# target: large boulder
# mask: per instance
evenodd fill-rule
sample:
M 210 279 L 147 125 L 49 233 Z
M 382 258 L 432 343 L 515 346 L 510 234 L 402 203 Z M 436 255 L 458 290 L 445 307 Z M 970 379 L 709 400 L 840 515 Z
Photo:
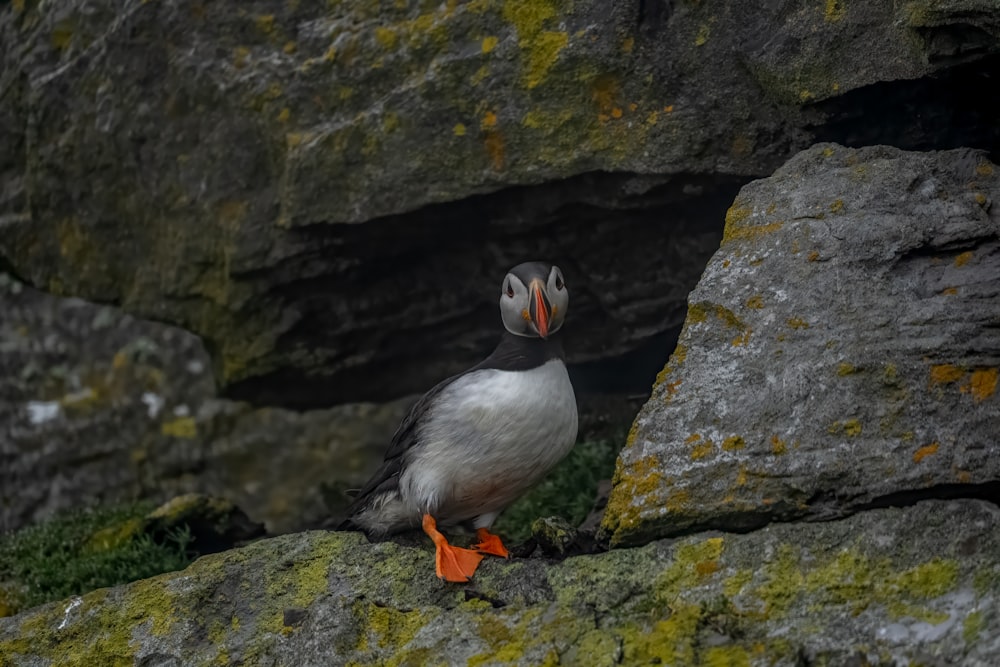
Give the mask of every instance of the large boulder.
M 621 457 L 602 529 L 613 544 L 642 543 L 652 538 L 712 527 L 740 530 L 794 517 L 833 518 L 864 509 L 948 494 L 1000 498 L 1000 397 L 997 392 L 1000 359 L 1000 169 L 977 150 L 910 153 L 882 146 L 855 150 L 819 144 L 792 159 L 769 178 L 746 185 L 727 214 L 725 238 L 689 299 L 688 316 L 677 347 L 638 418 Z
M 370 546 L 359 534 L 304 533 L 265 540 L 240 549 L 201 558 L 186 570 L 48 605 L 0 621 L 0 663 L 14 667 L 45 664 L 92 665 L 132 664 L 169 666 L 222 664 L 287 665 L 604 665 L 627 664 L 779 666 L 865 664 L 993 665 L 1000 645 L 1000 512 L 984 500 L 927 501 L 908 508 L 872 510 L 837 522 L 775 525 L 747 535 L 706 534 L 554 562 L 538 558 L 484 562 L 471 585 L 444 584 L 434 577 L 432 548 L 383 543 Z
M 172 326 L 141 320 L 112 307 L 46 295 L 0 272 L 0 470 L 0 534 L 65 509 L 142 498 L 164 500 L 190 491 L 224 496 L 275 532 L 299 529 L 337 514 L 350 501 L 344 490 L 361 485 L 382 459 L 386 444 L 413 399 L 403 399 L 382 405 L 355 403 L 301 413 L 277 408 L 262 408 L 218 398 L 204 347 L 196 336 Z
M 995 122 L 998 25 L 992 0 L 749 4 L 735 1 L 608 3 L 604 0 L 489 2 L 256 2 L 17 0 L 0 7 L 0 262 L 44 290 L 118 304 L 138 316 L 176 323 L 205 337 L 224 392 L 256 402 L 302 406 L 403 396 L 476 360 L 496 339 L 495 290 L 503 269 L 532 255 L 562 262 L 574 292 L 572 358 L 580 361 L 618 356 L 681 324 L 686 296 L 718 241 L 720 209 L 742 181 L 766 174 L 817 137 L 854 141 L 893 140 L 911 146 L 998 145 Z

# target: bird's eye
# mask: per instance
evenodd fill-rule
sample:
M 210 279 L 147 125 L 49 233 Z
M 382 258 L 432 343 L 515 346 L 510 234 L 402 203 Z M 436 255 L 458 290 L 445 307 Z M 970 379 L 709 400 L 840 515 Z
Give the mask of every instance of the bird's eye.
M 507 281 L 505 293 L 509 298 L 513 298 L 514 296 L 514 290 L 510 281 Z
M 556 289 L 561 291 L 564 287 L 564 283 L 561 275 L 557 273 L 555 280 L 555 285 Z

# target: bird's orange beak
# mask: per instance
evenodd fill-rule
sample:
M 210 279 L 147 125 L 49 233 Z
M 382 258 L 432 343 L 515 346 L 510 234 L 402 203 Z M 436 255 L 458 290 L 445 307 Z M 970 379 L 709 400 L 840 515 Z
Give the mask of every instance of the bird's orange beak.
M 551 305 L 548 298 L 543 284 L 538 280 L 533 280 L 530 287 L 529 315 L 537 330 L 541 338 L 547 338 L 549 331 L 549 324 L 551 316 Z

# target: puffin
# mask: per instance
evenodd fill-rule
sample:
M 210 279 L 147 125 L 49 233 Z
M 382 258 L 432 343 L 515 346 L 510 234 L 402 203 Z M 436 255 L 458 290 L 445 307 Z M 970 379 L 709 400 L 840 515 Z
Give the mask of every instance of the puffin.
M 435 385 L 415 403 L 394 433 L 383 462 L 352 503 L 340 528 L 361 530 L 372 540 L 420 527 L 434 543 L 436 576 L 450 582 L 469 582 L 485 554 L 506 558 L 510 555 L 499 536 L 489 531 L 502 511 L 541 480 L 574 447 L 578 429 L 577 403 L 557 335 L 567 315 L 569 296 L 560 268 L 549 263 L 531 260 L 511 268 L 502 281 L 499 303 L 504 332 L 495 350 L 480 363 Z M 476 542 L 467 549 L 451 545 L 438 528 L 457 527 L 476 530 Z

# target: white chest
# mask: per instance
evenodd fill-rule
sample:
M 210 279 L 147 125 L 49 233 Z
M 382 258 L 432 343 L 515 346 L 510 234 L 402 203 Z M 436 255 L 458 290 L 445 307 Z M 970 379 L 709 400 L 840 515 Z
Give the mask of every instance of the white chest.
M 461 377 L 443 391 L 423 419 L 418 436 L 419 444 L 407 461 L 401 487 L 405 500 L 421 511 L 437 512 L 443 518 L 458 521 L 489 512 L 501 510 L 537 482 L 570 451 L 575 441 L 577 432 L 577 412 L 574 392 L 562 360 L 552 360 L 537 368 L 526 371 L 482 370 Z

